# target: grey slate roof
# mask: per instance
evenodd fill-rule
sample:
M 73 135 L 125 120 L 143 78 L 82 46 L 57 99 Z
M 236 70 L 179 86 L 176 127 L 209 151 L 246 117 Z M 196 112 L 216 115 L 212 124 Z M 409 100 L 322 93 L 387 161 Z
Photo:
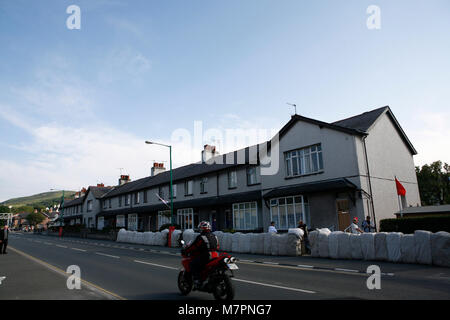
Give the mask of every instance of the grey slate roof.
M 329 123 L 297 115 L 292 116 L 290 121 L 279 131 L 280 138 L 298 121 L 304 121 L 321 126 L 355 135 L 362 136 L 367 135 L 367 131 L 376 121 L 381 115 L 387 112 L 396 126 L 397 130 L 402 138 L 408 146 L 413 154 L 418 154 L 396 120 L 389 107 L 385 106 L 359 115 L 331 123 Z M 208 173 L 220 171 L 239 166 L 244 164 L 236 164 L 237 154 L 238 151 L 233 151 L 235 160 L 233 164 L 213 164 L 195 163 L 173 169 L 173 180 L 174 182 L 203 175 Z M 102 198 L 108 198 L 123 194 L 139 191 L 148 188 L 169 183 L 171 174 L 167 171 L 159 174 L 153 177 L 147 177 L 124 184 L 124 185 L 115 187 L 110 191 L 104 194 Z M 245 150 L 245 163 L 249 163 L 249 147 L 240 150 Z M 268 141 L 268 148 L 270 148 L 270 141 Z M 224 162 L 226 155 L 222 155 Z
M 368 130 L 381 115 L 390 108 L 387 106 L 370 111 L 345 119 L 334 122 L 332 124 L 352 129 L 358 130 L 363 132 L 367 132 Z
M 89 188 L 90 192 L 92 192 L 94 197 L 97 199 L 100 199 L 103 195 L 112 190 L 113 187 L 104 187 L 90 186 Z M 87 196 L 87 193 L 86 194 Z
M 64 202 L 64 206 L 62 207 L 67 208 L 73 206 L 82 204 L 84 200 L 85 196 L 84 196 L 77 198 L 73 200 L 67 201 Z

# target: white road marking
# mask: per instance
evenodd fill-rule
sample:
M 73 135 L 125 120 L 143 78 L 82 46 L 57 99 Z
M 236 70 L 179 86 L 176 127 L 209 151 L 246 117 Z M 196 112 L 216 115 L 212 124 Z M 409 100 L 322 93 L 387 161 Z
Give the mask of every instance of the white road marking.
M 56 245 L 57 247 L 66 248 L 67 248 L 67 246 L 61 245 Z
M 115 258 L 117 259 L 121 257 L 117 256 L 116 256 L 102 253 L 98 252 L 95 253 L 98 255 L 106 256 L 108 257 Z
M 308 265 L 297 265 L 297 267 L 306 268 L 314 268 L 314 266 Z
M 338 268 L 334 268 L 335 271 L 352 272 L 357 273 L 360 271 L 351 269 Z
M 76 248 L 70 248 L 73 250 L 81 251 L 82 252 L 86 252 L 87 250 Z
M 233 280 L 247 283 L 259 285 L 264 286 L 277 288 L 287 290 L 295 291 L 300 292 L 313 294 L 317 292 L 314 291 L 306 290 L 302 289 L 287 287 L 276 285 L 271 284 L 263 283 L 252 281 L 234 278 L 232 278 Z
M 43 244 L 52 245 L 52 243 L 47 242 L 43 242 L 45 243 Z
M 157 264 L 147 262 L 136 260 L 133 261 L 138 263 L 150 265 L 160 267 L 174 270 L 178 270 L 178 268 L 171 267 Z
M 273 262 L 268 262 L 264 261 L 263 264 L 278 265 L 279 265 L 279 263 Z

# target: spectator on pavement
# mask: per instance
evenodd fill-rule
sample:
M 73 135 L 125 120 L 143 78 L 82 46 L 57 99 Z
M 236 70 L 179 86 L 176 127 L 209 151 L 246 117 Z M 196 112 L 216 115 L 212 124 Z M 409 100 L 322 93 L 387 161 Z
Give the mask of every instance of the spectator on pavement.
M 7 254 L 6 250 L 8 242 L 9 232 L 8 227 L 6 224 L 1 231 L 0 229 L 0 254 Z
M 298 224 L 298 228 L 302 229 L 304 232 L 303 240 L 305 244 L 305 246 L 307 253 L 310 253 L 310 246 L 308 236 L 307 226 L 301 219 Z
M 373 224 L 371 224 L 370 217 L 371 216 L 367 216 L 366 218 L 367 219 L 363 221 L 362 226 L 363 231 L 368 233 L 373 232 L 375 232 L 375 228 Z
M 359 228 L 358 223 L 358 218 L 356 217 L 353 218 L 353 223 L 348 227 L 345 230 L 345 231 L 350 230 L 352 234 L 360 234 L 364 232 Z
M 272 221 L 269 227 L 268 232 L 271 233 L 277 233 L 277 229 L 275 227 L 275 223 L 276 222 Z

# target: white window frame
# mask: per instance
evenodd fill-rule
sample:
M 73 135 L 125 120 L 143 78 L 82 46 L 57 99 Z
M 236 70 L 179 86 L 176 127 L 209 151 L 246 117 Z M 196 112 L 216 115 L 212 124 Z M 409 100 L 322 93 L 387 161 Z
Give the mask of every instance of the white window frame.
M 208 180 L 206 177 L 203 177 L 200 181 L 200 193 L 205 194 L 203 193 L 207 193 L 207 188 L 206 188 Z
M 194 223 L 195 225 L 195 214 L 193 208 L 184 208 L 182 209 L 178 209 L 177 212 L 177 222 L 180 226 L 182 230 L 189 229 L 193 229 L 195 228 Z
M 257 167 L 248 167 L 246 171 L 247 181 L 247 185 L 250 186 L 254 185 L 259 184 L 257 171 Z
M 237 188 L 237 172 L 236 170 L 232 170 L 228 172 L 228 188 L 230 189 Z
M 317 173 L 324 171 L 323 158 L 323 152 L 321 144 L 317 144 L 302 148 L 285 152 L 286 177 L 294 177 Z M 315 154 L 316 158 L 315 165 L 317 166 L 317 170 L 314 170 L 314 165 L 313 160 Z M 297 169 L 295 174 L 294 172 L 294 165 Z
M 248 202 L 234 203 L 232 206 L 232 215 L 233 229 L 238 230 L 253 230 L 257 229 L 259 225 L 258 216 L 258 206 L 256 201 L 252 202 Z M 253 210 L 255 211 L 256 222 L 252 225 L 252 220 Z M 250 219 L 250 224 L 246 223 L 248 218 Z M 239 224 L 236 223 L 238 217 Z M 249 209 L 249 215 L 246 214 Z M 243 221 L 243 226 L 241 225 L 241 221 Z
M 269 203 L 270 207 L 270 219 L 275 222 L 276 228 L 282 230 L 286 230 L 289 228 L 297 228 L 297 223 L 300 219 L 309 226 L 310 224 L 310 214 L 308 198 L 302 195 L 296 195 L 292 196 L 275 198 L 270 199 Z M 293 225 L 289 225 L 288 206 L 287 199 L 292 199 L 292 203 L 294 219 Z M 297 197 L 301 197 L 301 204 L 302 210 L 301 214 L 296 212 L 296 203 L 295 198 L 299 198 Z M 281 220 L 280 207 L 284 208 L 285 222 L 284 226 L 281 224 Z M 284 200 L 284 204 L 280 205 L 278 201 L 282 199 Z
M 193 195 L 194 180 L 186 180 L 185 183 L 185 196 L 188 196 Z
M 157 229 L 159 230 L 160 227 L 165 224 L 171 223 L 170 210 L 164 210 L 162 211 L 158 211 L 158 224 Z M 170 215 L 167 215 L 168 214 Z

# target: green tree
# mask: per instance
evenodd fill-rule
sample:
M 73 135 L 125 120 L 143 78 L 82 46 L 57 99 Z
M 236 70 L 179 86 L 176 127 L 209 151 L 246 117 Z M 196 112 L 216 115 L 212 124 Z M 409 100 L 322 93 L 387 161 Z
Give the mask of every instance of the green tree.
M 419 189 L 422 205 L 450 204 L 450 166 L 446 163 L 443 164 L 441 161 L 435 161 L 429 165 L 427 164 L 421 167 L 417 166 L 416 171 Z
M 10 211 L 9 207 L 8 206 L 0 205 L 0 213 L 9 213 Z
M 27 220 L 30 224 L 31 225 L 35 226 L 45 220 L 45 216 L 43 214 L 39 213 L 30 213 L 26 218 Z

